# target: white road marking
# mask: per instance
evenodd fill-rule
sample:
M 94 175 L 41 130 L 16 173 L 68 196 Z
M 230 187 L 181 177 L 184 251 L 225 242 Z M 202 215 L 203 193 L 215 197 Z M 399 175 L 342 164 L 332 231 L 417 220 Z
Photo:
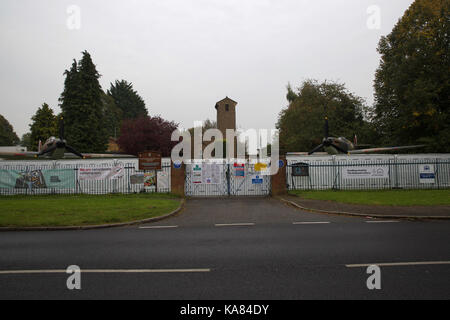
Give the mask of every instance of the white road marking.
M 372 221 L 366 221 L 366 223 L 397 223 L 400 221 L 388 220 L 376 220 Z
M 233 223 L 229 224 L 215 224 L 216 227 L 220 227 L 233 226 L 252 226 L 256 224 L 254 223 Z
M 206 272 L 210 272 L 212 269 L 205 268 L 203 269 L 84 269 L 86 270 L 81 269 L 81 273 L 183 273 Z M 0 275 L 25 274 L 53 274 L 66 273 L 67 270 L 59 269 L 51 269 L 47 270 L 0 270 Z
M 161 229 L 172 228 L 176 228 L 179 226 L 142 226 L 144 227 L 139 227 L 139 229 Z
M 294 225 L 301 225 L 316 224 L 330 224 L 330 222 L 293 222 Z
M 367 267 L 372 265 L 383 266 L 406 266 L 427 265 L 446 265 L 450 264 L 450 261 L 426 261 L 422 262 L 408 262 L 388 263 L 381 263 L 361 264 L 350 264 L 346 265 L 346 267 L 351 268 L 356 268 Z

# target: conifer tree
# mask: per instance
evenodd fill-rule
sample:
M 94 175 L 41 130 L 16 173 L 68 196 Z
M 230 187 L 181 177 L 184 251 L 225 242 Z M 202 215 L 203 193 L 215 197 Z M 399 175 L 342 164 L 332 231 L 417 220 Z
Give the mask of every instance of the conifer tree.
M 136 119 L 142 117 L 149 115 L 148 114 L 144 101 L 134 89 L 132 83 L 128 83 L 127 81 L 123 80 L 119 81 L 117 79 L 113 85 L 111 82 L 111 86 L 107 93 L 113 98 L 116 105 L 122 111 L 122 115 L 123 119 Z
M 70 145 L 81 152 L 105 152 L 107 145 L 107 133 L 104 124 L 104 108 L 102 98 L 103 93 L 99 81 L 100 76 L 88 52 L 84 50 L 82 59 L 78 63 L 74 61 L 70 70 L 66 70 L 65 87 L 60 99 L 62 112 L 64 118 L 65 128 L 65 137 Z
M 47 105 L 49 104 L 44 103 L 41 108 L 40 107 L 32 118 L 32 122 L 30 125 L 30 139 L 29 143 L 32 149 L 36 151 L 40 140 L 43 144 L 49 137 L 57 135 L 57 121 L 52 109 Z

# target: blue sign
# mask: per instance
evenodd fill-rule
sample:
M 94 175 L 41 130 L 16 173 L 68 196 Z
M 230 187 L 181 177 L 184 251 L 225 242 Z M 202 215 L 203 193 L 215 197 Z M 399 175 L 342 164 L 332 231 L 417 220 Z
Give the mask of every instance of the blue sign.
M 252 184 L 261 184 L 263 183 L 263 179 L 258 176 L 256 176 L 256 177 L 252 179 Z
M 174 164 L 173 164 L 175 169 L 177 169 L 181 168 L 182 163 L 177 161 L 178 162 L 174 162 Z
M 283 160 L 279 160 L 279 168 L 283 168 L 284 166 L 284 161 Z
M 435 174 L 433 173 L 420 173 L 420 179 L 435 179 Z

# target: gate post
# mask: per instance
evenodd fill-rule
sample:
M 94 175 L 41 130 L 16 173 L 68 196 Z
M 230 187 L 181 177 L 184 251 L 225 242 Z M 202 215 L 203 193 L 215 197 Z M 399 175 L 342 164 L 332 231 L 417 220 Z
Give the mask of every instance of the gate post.
M 185 197 L 185 173 L 186 167 L 184 163 L 179 164 L 175 164 L 172 160 L 171 163 L 171 193 L 172 193 L 181 197 Z
M 280 155 L 279 159 L 279 163 L 277 164 L 270 164 L 273 165 L 278 165 L 279 169 L 276 175 L 271 176 L 272 183 L 271 184 L 271 195 L 274 196 L 284 195 L 287 194 L 287 187 L 286 172 L 287 164 L 286 157 Z M 284 164 L 281 166 L 282 162 Z

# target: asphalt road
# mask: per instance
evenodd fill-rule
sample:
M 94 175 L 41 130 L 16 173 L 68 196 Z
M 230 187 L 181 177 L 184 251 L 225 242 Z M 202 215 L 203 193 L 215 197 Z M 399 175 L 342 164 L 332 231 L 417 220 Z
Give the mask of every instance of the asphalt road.
M 0 232 L 0 299 L 266 299 L 450 299 L 450 222 L 412 221 L 385 221 L 304 213 L 289 207 L 274 199 L 247 198 L 243 199 L 220 199 L 188 200 L 185 208 L 178 216 L 153 224 L 116 229 L 54 232 Z M 368 290 L 366 266 L 351 266 L 357 264 L 400 263 L 400 265 L 381 265 L 381 290 Z M 81 267 L 81 290 L 68 290 L 65 283 L 69 275 L 63 272 L 70 264 Z

